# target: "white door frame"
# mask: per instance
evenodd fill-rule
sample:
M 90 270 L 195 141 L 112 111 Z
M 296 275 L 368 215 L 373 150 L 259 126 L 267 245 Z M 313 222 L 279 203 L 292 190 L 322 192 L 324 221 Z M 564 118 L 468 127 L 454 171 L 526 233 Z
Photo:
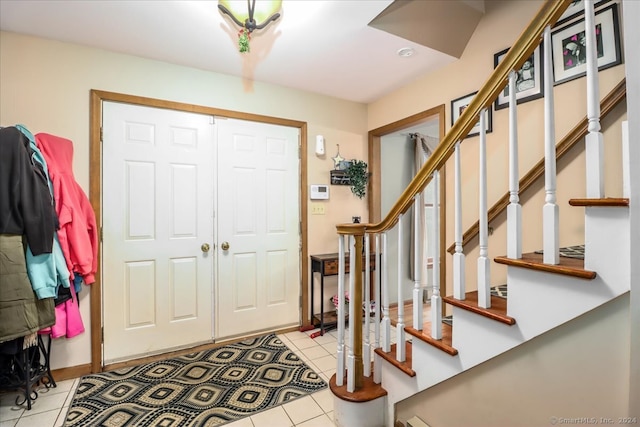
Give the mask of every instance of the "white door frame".
M 97 222 L 101 227 L 102 221 L 102 208 L 101 204 L 102 194 L 102 143 L 101 139 L 102 101 L 110 101 L 199 113 L 213 116 L 226 117 L 298 128 L 300 135 L 299 149 L 301 154 L 300 159 L 300 214 L 301 230 L 300 277 L 301 289 L 300 293 L 302 301 L 301 308 L 301 327 L 310 324 L 309 307 L 309 265 L 307 221 L 307 123 L 299 121 L 220 109 L 216 108 L 123 94 L 92 89 L 90 95 L 90 181 L 89 196 Z M 79 374 L 102 372 L 104 370 L 102 348 L 102 305 L 101 272 L 102 264 L 99 259 L 96 281 L 90 288 L 91 354 L 91 364 L 80 369 Z

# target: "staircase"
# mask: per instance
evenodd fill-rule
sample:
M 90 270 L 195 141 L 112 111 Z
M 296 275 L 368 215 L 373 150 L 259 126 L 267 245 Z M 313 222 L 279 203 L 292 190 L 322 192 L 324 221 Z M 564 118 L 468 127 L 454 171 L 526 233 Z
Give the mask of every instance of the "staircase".
M 338 426 L 393 426 L 396 421 L 394 410 L 397 403 L 454 377 L 606 304 L 631 290 L 631 258 L 619 256 L 630 253 L 632 244 L 630 214 L 630 158 L 622 155 L 623 197 L 605 198 L 602 173 L 595 173 L 597 179 L 586 179 L 586 198 L 570 200 L 570 206 L 556 205 L 556 155 L 563 150 L 565 138 L 557 145 L 554 133 L 553 88 L 550 49 L 545 49 L 544 79 L 545 158 L 540 169 L 544 171 L 545 203 L 539 219 L 543 226 L 543 243 L 540 251 L 523 253 L 522 229 L 521 180 L 518 172 L 515 73 L 543 39 L 550 47 L 550 28 L 570 4 L 571 0 L 544 2 L 539 12 L 509 51 L 384 219 L 379 224 L 344 224 L 338 226 L 340 255 L 350 252 L 355 271 L 362 271 L 362 258 L 369 262 L 369 248 L 375 248 L 376 266 L 382 266 L 382 281 L 371 286 L 368 277 L 349 276 L 349 284 L 345 283 L 344 260 L 339 266 L 338 295 L 348 289 L 355 301 L 363 300 L 368 314 L 370 301 L 375 301 L 376 317 L 364 319 L 357 304 L 350 304 L 351 313 L 338 312 L 338 341 L 336 374 L 329 383 L 334 394 L 335 421 Z M 439 262 L 434 262 L 431 319 L 422 319 L 423 289 L 420 284 L 420 267 L 416 268 L 413 295 L 413 325 L 404 324 L 403 304 L 399 304 L 393 344 L 389 314 L 389 294 L 397 290 L 400 301 L 403 294 L 387 264 L 387 232 L 396 227 L 402 240 L 403 217 L 413 209 L 416 218 L 423 191 L 428 183 L 439 179 L 439 173 L 446 164 L 455 170 L 453 219 L 455 226 L 455 242 L 452 246 L 453 268 L 453 295 L 440 295 Z M 507 215 L 507 255 L 488 260 L 489 217 L 498 211 L 487 207 L 486 174 L 486 137 L 483 111 L 491 105 L 508 83 L 510 87 L 509 180 Z M 480 120 L 478 181 L 479 201 L 477 283 L 468 290 L 465 281 L 465 258 L 461 216 L 460 142 Z M 587 170 L 603 171 L 602 147 L 603 139 L 600 129 L 601 107 L 599 94 L 594 42 L 595 38 L 593 0 L 585 2 L 587 36 L 587 60 L 588 112 L 584 122 Z M 584 209 L 584 244 L 562 249 L 559 243 L 559 209 Z M 490 282 L 491 261 L 507 266 L 507 299 L 497 295 Z M 399 240 L 397 258 L 399 266 L 408 256 L 401 251 L 404 245 Z M 421 263 L 420 247 L 416 244 L 414 265 Z M 444 237 L 436 220 L 434 230 L 437 241 Z M 452 323 L 443 317 L 443 311 L 452 313 Z M 622 142 L 624 153 L 628 151 L 628 138 Z M 347 313 L 349 317 L 350 335 L 346 336 Z M 438 206 L 439 196 L 436 190 L 433 205 Z M 402 283 L 402 272 L 398 269 L 398 283 Z M 353 256 L 364 251 L 367 257 Z M 418 220 L 413 227 L 420 233 Z M 368 295 L 371 288 L 376 290 L 375 295 Z M 574 134 L 574 143 L 582 137 Z

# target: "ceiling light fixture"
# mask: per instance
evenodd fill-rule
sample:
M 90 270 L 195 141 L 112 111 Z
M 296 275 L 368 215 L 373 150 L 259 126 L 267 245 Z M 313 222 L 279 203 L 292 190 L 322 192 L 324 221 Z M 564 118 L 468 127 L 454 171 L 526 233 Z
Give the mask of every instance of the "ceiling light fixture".
M 414 49 L 409 47 L 405 47 L 398 50 L 397 53 L 400 57 L 411 57 L 414 53 Z
M 228 15 L 237 26 L 241 27 L 238 33 L 239 40 L 238 44 L 240 53 L 249 52 L 249 42 L 251 34 L 255 29 L 260 30 L 266 27 L 269 23 L 277 20 L 280 16 L 279 10 L 281 10 L 282 0 L 259 1 L 257 11 L 256 8 L 256 0 L 247 0 L 246 10 L 243 5 L 244 1 L 224 0 L 219 0 L 218 8 L 224 14 Z

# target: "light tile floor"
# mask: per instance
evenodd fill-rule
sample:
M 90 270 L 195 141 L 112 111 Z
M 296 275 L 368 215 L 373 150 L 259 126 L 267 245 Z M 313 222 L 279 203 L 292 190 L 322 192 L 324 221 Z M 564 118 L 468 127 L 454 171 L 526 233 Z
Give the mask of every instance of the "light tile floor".
M 16 393 L 0 394 L 0 427 L 59 427 L 63 425 L 79 379 L 59 381 L 56 388 L 38 390 L 39 396 L 33 403 L 31 411 L 15 404 Z M 226 425 L 230 427 L 333 427 L 333 396 L 330 390 L 326 388 L 318 392 L 271 409 Z M 336 368 L 337 331 L 330 331 L 312 340 L 309 336 L 314 331 L 300 332 L 296 331 L 279 335 L 280 339 L 328 383 Z M 394 342 L 395 334 L 392 329 L 391 338 Z M 348 343 L 348 330 L 344 341 Z M 370 340 L 373 348 L 373 332 Z

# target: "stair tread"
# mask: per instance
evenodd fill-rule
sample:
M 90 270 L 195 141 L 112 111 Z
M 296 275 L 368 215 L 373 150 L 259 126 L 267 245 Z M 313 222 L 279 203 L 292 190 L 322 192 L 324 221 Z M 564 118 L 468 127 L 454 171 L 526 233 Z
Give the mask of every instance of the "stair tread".
M 399 362 L 396 358 L 396 352 L 397 344 L 392 344 L 389 352 L 384 352 L 381 347 L 374 349 L 375 353 L 406 374 L 411 377 L 415 377 L 416 373 L 412 368 L 412 344 L 410 341 L 406 341 L 405 346 L 405 362 Z
M 576 258 L 564 257 L 559 257 L 559 264 L 555 265 L 545 264 L 543 261 L 543 254 L 533 252 L 524 254 L 521 259 L 517 259 L 509 258 L 505 256 L 501 256 L 494 258 L 495 263 L 526 268 L 571 276 L 584 279 L 594 279 L 597 273 L 584 269 L 584 260 Z
M 629 207 L 629 198 L 576 198 L 568 200 L 571 206 L 596 207 Z
M 425 342 L 439 349 L 452 356 L 458 355 L 458 350 L 452 346 L 452 326 L 445 323 L 442 324 L 442 339 L 439 340 L 432 337 L 431 332 L 431 322 L 424 322 L 422 330 L 418 330 L 412 327 L 405 327 L 405 331 L 409 334 L 424 342 Z
M 513 325 L 517 322 L 514 318 L 507 315 L 507 299 L 492 295 L 491 296 L 491 308 L 483 308 L 478 305 L 478 291 L 473 291 L 465 293 L 465 300 L 458 300 L 451 296 L 443 297 L 443 301 L 454 306 L 468 310 L 480 315 L 481 315 L 508 325 Z

